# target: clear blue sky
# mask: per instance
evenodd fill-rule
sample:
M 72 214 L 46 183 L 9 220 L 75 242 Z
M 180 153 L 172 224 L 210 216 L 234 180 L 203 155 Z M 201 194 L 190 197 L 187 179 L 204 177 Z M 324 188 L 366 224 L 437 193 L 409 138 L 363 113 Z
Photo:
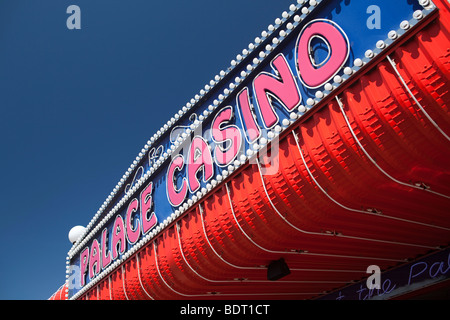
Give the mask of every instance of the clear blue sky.
M 0 119 L 1 173 L 0 272 L 0 299 L 47 299 L 65 282 L 65 257 L 71 246 L 67 236 L 71 226 L 88 223 L 150 137 L 218 73 L 230 65 L 230 61 L 287 9 L 294 0 L 185 0 L 159 1 L 137 0 L 0 0 Z M 81 30 L 67 30 L 67 7 L 73 3 L 81 8 Z

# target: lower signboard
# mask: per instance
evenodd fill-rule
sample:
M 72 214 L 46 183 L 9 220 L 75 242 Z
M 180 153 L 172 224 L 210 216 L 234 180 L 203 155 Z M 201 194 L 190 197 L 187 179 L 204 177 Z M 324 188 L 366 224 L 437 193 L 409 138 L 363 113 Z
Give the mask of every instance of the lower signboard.
M 402 266 L 387 271 L 380 274 L 378 288 L 370 285 L 373 283 L 369 278 L 369 286 L 367 281 L 362 281 L 353 285 L 349 286 L 330 294 L 323 296 L 318 300 L 383 300 L 390 299 L 443 282 L 450 279 L 450 248 L 439 251 Z

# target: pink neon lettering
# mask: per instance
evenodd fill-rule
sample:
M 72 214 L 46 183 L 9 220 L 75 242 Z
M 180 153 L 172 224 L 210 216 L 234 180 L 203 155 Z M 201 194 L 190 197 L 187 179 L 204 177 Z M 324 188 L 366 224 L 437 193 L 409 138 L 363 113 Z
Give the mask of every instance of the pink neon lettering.
M 142 229 L 143 234 L 145 234 L 154 227 L 157 223 L 157 218 L 155 214 L 153 213 L 152 212 L 149 218 L 147 218 L 151 210 L 152 206 L 152 190 L 153 184 L 151 181 L 148 186 L 142 191 L 140 198 L 141 207 Z
M 203 167 L 203 177 L 205 182 L 212 178 L 214 173 L 212 156 L 207 144 L 203 139 L 199 137 L 195 137 L 192 142 L 189 150 L 188 163 L 188 175 L 189 187 L 192 192 L 194 192 L 200 188 L 200 184 L 197 175 L 198 171 Z
M 118 257 L 119 253 L 117 249 L 117 244 L 121 243 L 120 244 L 120 253 L 124 252 L 126 248 L 125 237 L 125 231 L 124 222 L 121 216 L 119 215 L 118 215 L 115 220 L 112 231 L 112 259 L 114 260 Z
M 237 98 L 237 106 L 240 112 L 242 119 L 245 134 L 251 143 L 255 141 L 260 135 L 260 129 L 256 121 L 250 105 L 248 88 L 246 86 L 239 94 Z
M 299 74 L 305 84 L 312 88 L 316 88 L 322 85 L 334 76 L 337 71 L 342 67 L 346 60 L 348 55 L 348 43 L 337 27 L 329 23 L 323 22 L 315 22 L 305 28 L 300 36 L 297 50 Z M 331 55 L 329 59 L 324 65 L 319 68 L 315 68 L 310 59 L 309 46 L 311 39 L 316 36 L 320 36 L 328 42 Z
M 95 275 L 99 274 L 100 264 L 100 247 L 98 242 L 95 238 L 91 246 L 91 251 L 89 263 L 89 276 L 91 280 Z M 94 269 L 95 267 L 95 271 L 94 273 Z
M 86 247 L 81 253 L 80 256 L 80 266 L 81 282 L 81 286 L 84 286 L 85 284 L 85 273 L 87 272 L 87 268 L 89 260 L 89 248 Z
M 178 155 L 174 157 L 169 167 L 167 181 L 167 190 L 170 203 L 174 206 L 179 206 L 184 200 L 187 194 L 188 189 L 187 188 L 187 184 L 186 179 L 183 179 L 181 189 L 177 191 L 174 178 L 176 170 L 181 170 L 184 166 L 184 160 L 182 155 Z
M 101 258 L 102 265 L 102 269 L 109 265 L 111 261 L 111 256 L 110 251 L 107 250 L 107 234 L 108 230 L 106 229 L 104 229 L 102 233 L 102 238 L 101 242 L 102 244 L 102 251 L 101 249 L 102 255 L 102 260 Z
M 130 243 L 132 244 L 136 243 L 139 238 L 140 234 L 140 223 L 138 218 L 137 220 L 137 224 L 135 229 L 133 231 L 133 222 L 132 224 L 133 213 L 137 211 L 138 209 L 139 203 L 137 199 L 133 199 L 128 206 L 127 210 L 126 217 L 127 236 Z
M 288 111 L 292 111 L 301 101 L 301 97 L 299 93 L 297 85 L 286 60 L 282 54 L 279 54 L 272 62 L 273 67 L 275 67 L 278 72 L 280 80 L 275 77 L 275 76 L 264 73 L 259 74 L 254 80 L 253 84 L 256 97 L 262 117 L 266 127 L 270 128 L 278 122 L 278 119 L 272 106 L 269 96 L 270 95 L 280 101 Z
M 226 122 L 232 120 L 233 112 L 231 107 L 224 107 L 217 115 L 212 124 L 212 137 L 215 142 L 220 144 L 230 140 L 230 145 L 225 149 L 218 145 L 215 148 L 214 155 L 215 153 L 215 159 L 218 164 L 224 166 L 229 164 L 235 158 L 239 151 L 241 146 L 242 136 L 239 129 L 235 126 L 230 126 L 222 128 L 221 129 L 221 125 Z

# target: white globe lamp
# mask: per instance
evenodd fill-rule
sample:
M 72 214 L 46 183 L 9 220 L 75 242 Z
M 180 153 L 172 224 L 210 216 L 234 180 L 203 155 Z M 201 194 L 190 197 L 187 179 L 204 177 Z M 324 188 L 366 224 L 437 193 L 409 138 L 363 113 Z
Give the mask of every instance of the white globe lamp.
M 68 237 L 71 243 L 74 244 L 78 239 L 84 232 L 86 229 L 85 227 L 81 226 L 74 226 L 69 232 Z

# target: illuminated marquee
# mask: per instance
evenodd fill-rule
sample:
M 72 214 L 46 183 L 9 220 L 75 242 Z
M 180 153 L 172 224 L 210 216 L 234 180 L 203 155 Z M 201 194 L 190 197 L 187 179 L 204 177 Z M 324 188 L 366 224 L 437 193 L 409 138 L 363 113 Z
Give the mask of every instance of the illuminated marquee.
M 285 56 L 281 52 L 270 63 L 272 73 L 266 72 L 259 73 L 253 80 L 250 88 L 246 87 L 237 95 L 235 106 L 240 116 L 240 128 L 235 124 L 233 106 L 225 106 L 218 111 L 211 125 L 211 137 L 215 145 L 214 157 L 210 150 L 208 142 L 201 136 L 195 136 L 190 145 L 187 159 L 179 155 L 175 156 L 169 166 L 167 181 L 167 192 L 170 203 L 176 207 L 183 203 L 188 193 L 194 194 L 201 187 L 197 175 L 200 168 L 203 172 L 203 181 L 207 182 L 214 177 L 214 162 L 221 167 L 230 165 L 242 150 L 243 139 L 244 135 L 251 144 L 261 137 L 262 131 L 256 120 L 260 119 L 265 129 L 270 129 L 280 124 L 280 117 L 275 113 L 276 102 L 289 113 L 293 112 L 301 105 L 302 97 L 298 84 Z M 348 39 L 339 26 L 330 20 L 313 20 L 305 26 L 299 35 L 296 48 L 296 64 L 298 68 L 298 77 L 304 86 L 308 88 L 317 88 L 325 84 L 340 70 L 347 60 L 350 50 Z M 319 67 L 310 56 L 312 39 L 319 38 L 327 45 L 328 57 Z M 186 163 L 186 176 L 183 180 L 181 187 L 177 189 L 175 176 L 176 172 L 182 170 Z M 250 92 L 253 92 L 254 106 L 250 103 Z M 228 141 L 229 146 L 225 148 L 221 145 Z
M 85 247 L 80 256 L 80 263 L 81 285 L 85 285 L 86 274 L 88 273 L 89 279 L 93 279 L 100 271 L 104 269 L 125 252 L 127 243 L 131 245 L 135 244 L 140 238 L 157 225 L 157 216 L 151 211 L 152 203 L 152 195 L 153 184 L 151 181 L 140 194 L 138 198 L 133 198 L 129 203 L 126 210 L 125 221 L 120 213 L 116 216 L 111 231 L 106 228 L 102 230 L 101 237 L 101 243 L 95 238 L 90 247 Z
M 87 227 L 86 231 L 68 253 L 68 279 L 75 273 L 75 266 L 79 268 L 79 286 L 69 284 L 69 297 L 75 297 L 105 276 L 220 183 L 233 171 L 256 155 L 261 148 L 273 141 L 281 132 L 311 109 L 394 41 L 399 38 L 435 8 L 424 9 L 417 1 L 399 0 L 396 4 L 397 10 L 391 10 L 391 1 L 378 1 L 391 12 L 384 19 L 383 28 L 368 31 L 364 14 L 368 5 L 365 1 L 351 2 L 333 0 L 329 1 L 299 1 L 273 25 L 238 55 L 227 72 L 222 71 L 149 140 L 129 169 Z

